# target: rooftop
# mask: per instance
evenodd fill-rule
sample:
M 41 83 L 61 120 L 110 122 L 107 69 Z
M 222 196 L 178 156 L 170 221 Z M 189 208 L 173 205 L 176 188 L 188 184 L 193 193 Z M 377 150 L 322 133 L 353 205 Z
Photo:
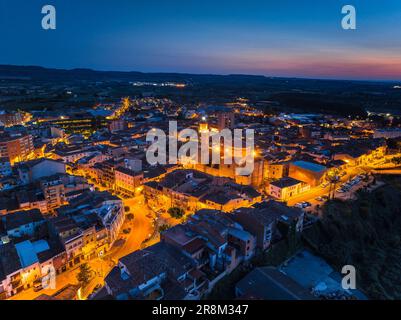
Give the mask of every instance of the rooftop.
M 322 165 L 315 163 L 304 161 L 296 161 L 292 163 L 294 165 L 310 171 L 319 172 L 326 170 L 326 167 Z
M 315 300 L 314 296 L 292 279 L 273 267 L 260 267 L 262 268 L 257 268 L 252 271 L 236 284 L 236 288 L 241 295 L 239 298 L 243 295 L 255 297 L 267 300 Z
M 289 177 L 284 177 L 276 181 L 271 182 L 270 184 L 279 188 L 284 188 L 296 185 L 300 183 L 302 183 L 302 181 Z
M 7 230 L 12 230 L 20 227 L 21 226 L 37 222 L 44 221 L 44 219 L 42 215 L 39 210 L 40 209 L 33 209 L 31 210 L 25 211 L 21 211 L 13 213 L 8 214 L 0 218 L 0 219 L 3 223 L 4 228 Z
M 344 294 L 353 295 L 360 299 L 366 299 L 366 296 L 358 290 L 343 290 L 341 283 L 342 276 L 337 272 L 323 259 L 313 254 L 307 250 L 303 250 L 294 256 L 279 268 L 279 269 L 303 287 L 308 288 L 312 288 L 323 294 L 328 294 L 338 292 L 343 292 Z
M 36 263 L 39 261 L 38 256 L 38 254 L 48 250 L 50 249 L 49 245 L 45 240 L 41 240 L 34 242 L 28 240 L 16 244 L 15 247 L 17 251 L 21 264 L 23 268 L 31 266 L 31 265 Z

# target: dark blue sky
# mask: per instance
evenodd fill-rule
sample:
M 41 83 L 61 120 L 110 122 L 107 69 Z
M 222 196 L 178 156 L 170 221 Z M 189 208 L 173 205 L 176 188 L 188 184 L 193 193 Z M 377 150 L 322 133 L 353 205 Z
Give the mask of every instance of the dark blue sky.
M 50 67 L 71 68 L 82 67 L 103 70 L 123 70 L 210 73 L 244 73 L 277 76 L 366 79 L 401 79 L 401 0 L 282 0 L 278 1 L 264 0 L 113 0 L 0 0 L 0 64 L 37 65 Z M 57 10 L 57 30 L 47 31 L 41 29 L 41 7 L 46 4 L 53 4 Z M 341 27 L 341 7 L 345 4 L 353 4 L 357 10 L 357 30 L 344 31 Z

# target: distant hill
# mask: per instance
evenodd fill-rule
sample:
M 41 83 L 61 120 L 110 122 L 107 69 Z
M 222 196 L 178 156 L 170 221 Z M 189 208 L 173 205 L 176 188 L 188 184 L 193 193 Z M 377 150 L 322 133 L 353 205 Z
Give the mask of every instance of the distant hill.
M 118 71 L 98 71 L 84 68 L 68 69 L 64 69 L 46 68 L 38 66 L 26 66 L 0 65 L 0 78 L 4 77 L 8 78 L 13 77 L 29 78 L 33 80 L 78 80 L 101 81 L 109 80 L 120 81 L 173 81 L 190 82 L 194 81 L 199 82 L 223 82 L 252 81 L 256 82 L 265 81 L 269 79 L 263 76 L 247 75 L 223 75 L 201 74 L 169 73 L 147 73 L 132 71 L 128 72 Z
M 274 105 L 279 106 L 279 110 L 285 109 L 300 112 L 336 113 L 346 115 L 366 115 L 366 110 L 395 113 L 399 112 L 401 105 L 401 90 L 395 88 L 399 83 L 364 81 L 310 79 L 270 77 L 255 75 L 235 74 L 225 75 L 203 74 L 169 73 L 148 73 L 133 71 L 129 72 L 117 71 L 100 71 L 82 68 L 72 69 L 60 69 L 31 66 L 0 65 L 0 81 L 22 82 L 25 86 L 37 84 L 68 86 L 81 86 L 83 92 L 87 94 L 87 105 L 93 105 L 96 101 L 96 92 L 99 88 L 91 90 L 87 83 L 103 83 L 107 87 L 112 87 L 116 90 L 108 90 L 111 98 L 118 98 L 125 94 L 140 96 L 143 92 L 152 91 L 156 96 L 167 97 L 182 103 L 224 103 L 240 97 L 248 98 L 251 102 L 268 101 Z M 46 96 L 40 98 L 41 104 L 36 97 L 26 97 L 20 94 L 19 99 L 15 97 L 5 97 L 3 105 L 7 108 L 46 105 L 53 105 Z M 184 91 L 165 87 L 161 88 L 137 87 L 133 89 L 129 82 L 171 82 L 184 83 L 188 85 Z M 87 82 L 83 87 L 81 82 Z

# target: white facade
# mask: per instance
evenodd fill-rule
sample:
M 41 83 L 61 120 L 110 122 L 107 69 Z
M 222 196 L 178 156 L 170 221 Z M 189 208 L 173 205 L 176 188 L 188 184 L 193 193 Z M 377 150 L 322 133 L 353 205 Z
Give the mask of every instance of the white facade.
M 35 181 L 43 177 L 51 176 L 57 174 L 62 174 L 66 172 L 65 164 L 60 162 L 49 159 L 44 159 L 31 166 L 30 167 L 28 162 L 29 169 L 19 168 L 19 175 L 22 183 L 27 184 L 31 182 Z

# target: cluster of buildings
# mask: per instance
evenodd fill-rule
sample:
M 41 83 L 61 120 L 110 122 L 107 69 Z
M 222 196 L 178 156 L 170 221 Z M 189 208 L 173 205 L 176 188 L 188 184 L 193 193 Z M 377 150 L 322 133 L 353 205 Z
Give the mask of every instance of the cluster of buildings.
M 37 209 L 43 214 L 54 214 L 57 208 L 68 203 L 72 199 L 85 192 L 93 189 L 92 185 L 88 184 L 87 180 L 81 177 L 70 175 L 66 173 L 66 167 L 63 162 L 44 158 L 21 163 L 13 167 L 15 173 L 7 178 L 13 181 L 9 186 L 0 192 L 0 213 L 5 214 L 21 210 Z
M 193 213 L 203 208 L 208 209 L 214 209 L 226 212 L 229 212 L 239 207 L 245 207 L 261 201 L 262 197 L 257 190 L 250 186 L 239 185 L 229 178 L 212 176 L 199 171 L 186 169 L 171 171 L 158 181 L 149 181 L 144 184 L 144 192 L 145 198 L 149 206 L 158 210 L 167 208 L 178 207 L 189 213 Z
M 47 276 L 51 272 L 56 276 L 72 268 L 80 263 L 102 255 L 110 249 L 116 239 L 125 217 L 122 203 L 120 199 L 106 192 L 92 192 L 88 191 L 70 201 L 69 205 L 58 207 L 56 215 L 43 215 L 38 208 L 0 215 L 0 298 L 9 298 L 25 289 L 33 287 L 37 283 L 41 283 L 43 277 Z
M 34 151 L 34 147 L 32 135 L 28 134 L 24 132 L 0 132 L 0 157 L 2 160 L 2 162 L 9 162 L 11 165 L 17 162 L 28 160 Z
M 64 112 L 59 115 L 37 115 L 22 129 L 5 128 L 0 143 L 0 172 L 7 173 L 1 176 L 6 177 L 10 167 L 19 162 L 34 159 L 40 156 L 64 162 L 71 173 L 82 175 L 96 182 L 127 196 L 131 196 L 141 190 L 141 185 L 157 176 L 157 170 L 170 171 L 174 168 L 167 166 L 156 168 L 148 166 L 145 156 L 149 143 L 146 139 L 147 132 L 154 127 L 168 131 L 168 119 L 179 119 L 179 129 L 192 128 L 200 132 L 209 131 L 213 134 L 218 134 L 224 129 L 255 129 L 254 169 L 248 176 L 236 175 L 237 164 L 204 164 L 199 161 L 183 164 L 184 169 L 191 169 L 216 177 L 228 178 L 239 185 L 250 186 L 275 199 L 286 201 L 325 182 L 334 174 L 338 174 L 350 167 L 367 165 L 382 157 L 386 151 L 386 138 L 398 138 L 397 129 L 385 130 L 378 128 L 372 121 L 354 120 L 326 115 L 306 114 L 282 114 L 271 116 L 262 113 L 255 107 L 251 107 L 244 98 L 226 106 L 214 106 L 200 105 L 196 108 L 184 105 L 180 106 L 167 99 L 148 98 L 131 100 L 126 98 L 112 106 L 102 105 L 86 111 L 86 115 Z
M 29 113 L 21 111 L 13 112 L 2 110 L 0 110 L 0 126 L 6 127 L 10 127 L 18 125 L 22 125 L 27 122 L 31 120 L 31 116 Z
M 285 300 L 312 300 L 325 299 L 348 300 L 367 300 L 366 295 L 356 288 L 344 288 L 342 284 L 343 275 L 336 271 L 323 259 L 315 255 L 306 249 L 299 252 L 277 268 L 269 266 L 255 268 L 235 285 L 235 296 L 239 299 Z
M 282 203 L 272 200 L 267 202 L 263 202 L 254 207 L 243 208 L 227 213 L 212 209 L 201 209 L 189 217 L 186 223 L 177 225 L 161 233 L 160 242 L 145 249 L 136 251 L 120 259 L 118 263 L 106 277 L 104 290 L 101 294 L 117 299 L 125 300 L 130 299 L 150 299 L 154 300 L 167 299 L 198 299 L 210 292 L 216 283 L 235 269 L 240 263 L 248 261 L 254 256 L 256 252 L 268 250 L 274 242 L 284 238 L 292 230 L 298 233 L 303 231 L 304 213 L 301 209 L 291 208 Z
M 66 172 L 66 165 L 63 161 L 44 158 L 16 163 L 11 169 L 7 177 L 15 182 L 0 192 L 0 298 L 8 298 L 41 282 L 43 278 L 51 272 L 58 275 L 72 268 L 82 262 L 87 261 L 102 254 L 110 249 L 117 237 L 125 217 L 122 200 L 106 191 L 95 191 L 92 185 L 83 177 L 71 175 Z
M 338 119 L 332 116 L 310 115 L 283 115 L 269 119 L 269 124 L 256 126 L 262 131 L 263 137 L 258 137 L 256 142 L 264 156 L 263 178 L 265 191 L 268 195 L 278 200 L 287 201 L 322 184 L 329 183 L 333 177 L 340 177 L 346 174 L 348 170 L 357 167 L 368 167 L 382 160 L 387 151 L 387 141 L 382 137 L 375 138 L 373 133 L 374 125 L 371 121 L 360 121 L 356 123 L 348 119 Z
M 133 100 L 125 98 L 120 102 L 105 104 L 83 110 L 63 110 L 46 113 L 33 111 L 32 116 L 0 114 L 0 175 L 0 297 L 9 297 L 39 281 L 47 268 L 54 268 L 58 274 L 108 251 L 117 238 L 124 220 L 123 199 L 143 195 L 145 203 L 155 212 L 167 212 L 171 208 L 181 208 L 186 215 L 185 221 L 161 233 L 159 243 L 124 256 L 106 277 L 103 293 L 118 299 L 198 299 L 208 293 L 219 280 L 260 251 L 268 250 L 275 241 L 285 238 L 290 229 L 298 233 L 302 232 L 305 218 L 303 210 L 286 206 L 285 202 L 347 172 L 349 168 L 369 166 L 383 159 L 387 151 L 387 139 L 400 139 L 399 129 L 382 129 L 376 122 L 316 114 L 285 114 L 267 115 L 244 98 L 224 106 L 196 105 L 179 105 L 168 99 L 145 97 Z M 223 129 L 255 129 L 254 170 L 243 177 L 235 173 L 240 164 L 185 162 L 163 165 L 150 165 L 145 158 L 150 143 L 146 139 L 147 132 L 156 127 L 168 133 L 168 120 L 178 120 L 178 129 L 191 128 L 200 133 L 208 131 L 218 135 Z M 255 277 L 284 277 L 276 270 L 259 270 Z M 238 296 L 245 295 L 246 287 L 238 286 Z M 217 152 L 224 153 L 224 144 Z M 247 147 L 239 147 L 242 154 Z

